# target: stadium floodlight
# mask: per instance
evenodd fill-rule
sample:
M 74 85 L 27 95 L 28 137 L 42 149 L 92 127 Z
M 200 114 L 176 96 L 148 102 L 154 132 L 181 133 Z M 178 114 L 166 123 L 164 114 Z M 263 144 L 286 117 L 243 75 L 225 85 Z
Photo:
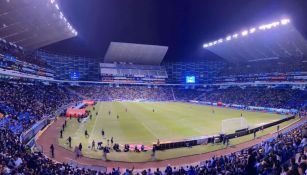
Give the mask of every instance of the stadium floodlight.
M 210 45 L 207 44 L 203 44 L 203 48 L 206 48 Z
M 60 12 L 60 19 L 63 19 L 64 16 L 62 12 Z
M 251 28 L 249 31 L 249 33 L 254 33 L 256 30 L 256 28 Z
M 223 43 L 223 41 L 230 41 L 230 40 L 239 38 L 239 35 L 244 37 L 250 34 L 254 33 L 259 30 L 263 30 L 262 31 L 277 27 L 281 25 L 285 25 L 289 23 L 290 23 L 290 19 L 284 18 L 278 21 L 275 21 L 271 23 L 261 25 L 257 27 L 258 28 L 253 27 L 247 30 L 243 30 L 240 34 L 236 33 L 235 34 L 226 36 L 226 38 L 217 40 L 207 44 L 209 46 L 207 47 L 213 46 L 220 43 Z
M 267 24 L 266 27 L 267 29 L 271 29 L 272 28 L 272 24 Z
M 285 25 L 291 22 L 290 21 L 289 19 L 281 19 L 280 21 L 282 25 Z
M 247 30 L 243 30 L 245 31 L 242 31 L 241 35 L 244 36 L 248 35 L 248 31 Z
M 265 25 L 261 25 L 261 27 L 260 25 L 258 29 L 261 30 L 266 30 L 266 26 Z
M 274 27 L 276 27 L 280 25 L 280 22 L 273 22 L 271 25 Z
M 55 4 L 55 7 L 59 10 L 60 9 L 58 4 Z
M 230 35 L 226 37 L 226 40 L 229 41 L 231 40 L 231 36 Z
M 52 5 L 55 1 L 56 0 L 50 0 L 50 2 Z
M 237 33 L 231 36 L 234 38 L 238 38 L 238 34 Z

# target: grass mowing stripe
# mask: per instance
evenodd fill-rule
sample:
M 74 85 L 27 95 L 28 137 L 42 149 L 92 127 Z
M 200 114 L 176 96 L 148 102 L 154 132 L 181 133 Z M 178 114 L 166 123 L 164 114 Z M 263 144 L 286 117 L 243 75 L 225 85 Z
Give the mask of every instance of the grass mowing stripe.
M 115 143 L 124 144 L 138 144 L 151 145 L 158 138 L 162 141 L 178 140 L 205 135 L 219 134 L 221 122 L 224 119 L 238 117 L 242 111 L 225 108 L 217 108 L 200 105 L 189 104 L 185 103 L 161 102 L 145 102 L 98 102 L 95 107 L 99 113 L 98 117 L 88 120 L 84 125 L 79 123 L 74 119 L 68 122 L 68 126 L 65 130 L 63 139 L 59 139 L 62 145 L 66 147 L 65 141 L 69 135 L 74 137 L 73 142 L 73 146 L 77 146 L 81 142 L 84 146 L 93 140 L 98 141 L 102 140 L 100 129 L 103 128 L 106 132 L 106 138 L 114 137 Z M 267 123 L 277 119 L 281 119 L 283 117 L 273 114 L 250 112 L 244 111 L 243 113 L 251 126 L 254 126 L 259 123 Z M 168 158 L 176 157 L 188 154 L 194 154 L 198 152 L 205 152 L 216 148 L 202 146 L 192 151 L 181 149 L 158 153 L 157 158 L 162 160 Z M 111 152 L 110 157 L 112 160 L 135 161 L 145 161 L 150 159 L 150 154 L 116 153 Z M 101 152 L 84 149 L 84 154 L 88 155 L 91 157 L 101 158 Z M 84 135 L 85 127 L 90 133 L 89 141 Z M 111 116 L 107 115 L 109 110 L 111 110 Z M 117 114 L 119 114 L 119 119 L 115 119 Z M 216 110 L 213 115 L 212 109 Z M 107 142 L 103 141 L 103 146 Z M 154 107 L 155 112 L 151 111 Z M 124 111 L 127 107 L 128 111 Z

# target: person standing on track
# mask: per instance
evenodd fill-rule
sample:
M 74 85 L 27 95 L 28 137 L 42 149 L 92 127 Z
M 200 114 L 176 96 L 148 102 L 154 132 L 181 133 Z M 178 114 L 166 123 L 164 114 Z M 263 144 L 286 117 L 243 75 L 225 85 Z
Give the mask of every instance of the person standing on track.
M 67 140 L 68 140 L 69 144 L 70 149 L 71 147 L 72 137 L 71 139 L 70 135 Z
M 85 133 L 85 137 L 88 138 L 89 138 L 89 135 L 87 130 L 86 128 L 84 135 Z
M 63 130 L 60 130 L 60 138 L 63 138 Z
M 156 150 L 160 150 L 160 141 L 161 140 L 157 139 Z
M 54 145 L 52 143 L 50 147 L 50 151 L 51 153 L 53 159 L 54 157 Z
M 101 131 L 102 137 L 106 136 L 105 135 L 105 133 L 103 129 Z
M 80 152 L 82 152 L 82 143 L 80 143 L 78 149 L 79 147 Z
M 92 144 L 91 150 L 93 150 L 94 149 L 95 151 L 95 141 L 93 139 Z

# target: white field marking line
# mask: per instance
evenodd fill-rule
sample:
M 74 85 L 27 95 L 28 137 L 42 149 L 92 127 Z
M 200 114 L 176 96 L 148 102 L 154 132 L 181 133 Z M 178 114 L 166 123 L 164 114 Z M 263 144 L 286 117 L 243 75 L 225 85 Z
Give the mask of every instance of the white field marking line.
M 84 123 L 81 123 L 74 135 L 75 136 L 71 138 L 78 138 L 78 140 L 81 134 L 82 134 L 82 130 L 80 130 L 84 128 Z
M 142 123 L 142 124 L 146 130 L 150 132 L 156 139 L 160 139 L 159 138 L 151 128 L 144 124 L 146 123 L 142 122 L 141 121 L 138 117 L 135 117 L 132 115 L 133 118 L 137 120 L 141 123 Z M 145 107 L 143 106 L 142 106 L 145 110 L 146 109 L 146 105 Z M 139 111 L 136 111 L 136 113 L 139 113 Z
M 202 132 L 203 128 L 199 127 L 194 127 L 190 125 L 192 124 L 186 124 L 187 120 L 186 118 L 181 118 L 183 119 L 179 119 L 178 122 L 183 125 L 188 127 L 197 132 L 200 134 L 202 134 Z
M 156 139 L 160 139 L 159 138 L 155 133 L 155 132 L 152 131 L 151 128 L 150 128 L 146 125 L 145 125 L 143 121 L 142 124 L 146 130 L 147 129 Z
M 96 127 L 97 121 L 97 120 L 99 116 L 96 115 L 96 117 L 94 125 L 92 130 L 90 134 L 90 137 L 88 139 L 88 145 L 91 145 L 92 140 L 92 136 Z

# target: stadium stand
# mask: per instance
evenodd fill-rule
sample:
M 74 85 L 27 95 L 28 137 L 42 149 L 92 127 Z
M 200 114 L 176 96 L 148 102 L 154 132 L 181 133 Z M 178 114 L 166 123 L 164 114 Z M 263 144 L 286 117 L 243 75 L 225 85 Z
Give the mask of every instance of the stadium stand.
M 307 93 L 306 89 L 307 69 L 307 63 L 304 53 L 307 47 L 306 42 L 292 24 L 287 26 L 270 30 L 270 34 L 275 35 L 271 41 L 263 42 L 266 38 L 264 33 L 257 33 L 254 37 L 242 39 L 246 42 L 233 41 L 234 45 L 226 45 L 220 40 L 204 44 L 205 48 L 224 59 L 195 62 L 162 62 L 168 48 L 164 46 L 124 43 L 111 43 L 106 55 L 106 62 L 102 63 L 97 59 L 78 56 L 62 55 L 41 50 L 29 53 L 25 49 L 37 49 L 52 43 L 76 36 L 77 32 L 68 22 L 54 0 L 48 1 L 36 1 L 38 6 L 46 9 L 39 12 L 36 5 L 29 5 L 26 0 L 18 4 L 14 1 L 0 2 L 0 9 L 7 11 L 0 17 L 9 19 L 8 26 L 0 27 L 0 60 L 0 174 L 7 175 L 26 175 L 35 174 L 50 175 L 55 174 L 98 175 L 102 174 L 117 175 L 124 174 L 161 175 L 234 174 L 246 175 L 251 174 L 279 174 L 300 175 L 307 174 L 307 123 L 306 119 L 307 109 Z M 92 167 L 88 168 L 82 168 L 63 162 L 57 162 L 38 150 L 33 149 L 38 131 L 31 132 L 37 128 L 42 129 L 50 123 L 57 120 L 58 112 L 63 114 L 70 105 L 76 107 L 84 106 L 83 100 L 107 101 L 186 102 L 215 105 L 224 104 L 224 107 L 240 106 L 240 110 L 252 107 L 263 109 L 285 110 L 288 115 L 298 116 L 301 120 L 277 133 L 271 133 L 271 137 L 262 142 L 245 149 L 225 155 L 213 157 L 191 165 L 174 166 L 170 165 L 158 168 L 154 167 L 139 171 L 117 167 L 113 167 L 108 171 L 96 170 Z M 285 36 L 292 36 L 295 44 L 289 45 L 286 37 L 280 37 L 276 32 L 280 32 Z M 20 18 L 20 12 L 33 16 L 27 21 Z M 190 84 L 186 80 L 187 76 L 193 76 L 197 80 Z M 47 25 L 40 17 L 42 13 L 51 23 Z M 266 43 L 257 47 L 253 47 L 253 41 Z M 281 20 L 278 26 L 290 22 Z M 23 34 L 23 29 L 27 27 L 28 34 Z M 285 51 L 281 51 L 280 45 L 285 46 Z M 258 30 L 267 30 L 267 25 Z M 4 30 L 13 26 L 14 30 Z M 277 27 L 272 23 L 270 28 Z M 13 6 L 21 11 L 14 10 Z M 242 54 L 237 55 L 242 49 Z M 250 51 L 246 52 L 249 46 Z
M 71 95 L 70 92 L 64 89 L 59 86 L 53 85 L 44 85 L 40 83 L 34 83 L 15 81 L 1 81 L 0 88 L 1 95 L 0 98 L 0 112 L 4 114 L 4 119 L 2 119 L 2 126 L 7 126 L 16 133 L 19 133 L 24 130 L 27 129 L 37 121 L 44 117 L 49 117 L 58 108 L 62 105 L 73 102 L 78 100 L 78 97 Z
M 106 174 L 106 172 L 98 172 L 94 170 L 78 168 L 72 166 L 64 163 L 55 163 L 44 155 L 39 152 L 33 152 L 18 139 L 20 135 L 38 121 L 44 118 L 52 116 L 57 109 L 70 103 L 74 103 L 86 99 L 91 99 L 105 101 L 119 100 L 148 101 L 181 101 L 188 102 L 192 100 L 218 103 L 219 102 L 244 105 L 249 106 L 290 109 L 300 109 L 305 111 L 306 107 L 307 92 L 303 89 L 294 89 L 287 85 L 279 85 L 275 86 L 265 85 L 257 86 L 243 85 L 205 86 L 207 87 L 188 85 L 157 85 L 143 84 L 139 85 L 119 84 L 80 83 L 74 86 L 74 83 L 58 82 L 46 82 L 38 80 L 26 79 L 19 79 L 15 77 L 15 79 L 2 79 L 0 86 L 0 113 L 2 114 L 0 122 L 1 128 L 1 152 L 0 161 L 2 162 L 1 171 L 4 174 L 28 173 L 37 174 L 63 174 L 67 173 L 76 174 Z M 169 166 L 164 169 L 154 169 L 143 170 L 142 174 L 154 173 L 159 174 L 214 174 L 218 173 L 231 174 L 273 173 L 305 171 L 306 167 L 305 161 L 306 157 L 303 153 L 303 149 L 306 144 L 306 125 L 303 121 L 303 124 L 285 132 L 277 137 L 266 141 L 251 148 L 230 155 L 219 157 L 214 157 L 196 166 L 178 167 L 173 167 Z M 13 63 L 3 56 L 2 59 L 3 63 L 11 63 L 3 68 L 7 70 L 13 69 L 19 72 L 23 72 L 23 69 L 17 68 L 19 64 L 26 65 L 27 63 Z M 134 174 L 134 170 L 126 170 L 126 172 L 121 172 L 122 170 L 114 168 L 109 174 Z M 304 73 L 287 73 L 287 75 L 296 76 L 304 76 Z M 212 77 L 217 74 L 218 70 L 212 71 Z M 274 73 L 267 73 L 266 76 L 273 77 Z M 156 71 L 154 65 L 151 69 Z M 130 69 L 127 75 L 132 73 Z M 294 157 L 299 157 L 299 159 L 294 159 Z M 229 76 L 225 78 L 234 78 Z M 207 72 L 209 68 L 204 71 Z
M 149 170 L 144 170 L 141 174 L 155 173 L 156 174 L 165 174 L 169 175 L 176 174 L 217 174 L 221 173 L 226 174 L 253 174 L 257 173 L 264 174 L 279 174 L 283 173 L 296 174 L 300 174 L 306 171 L 306 156 L 304 153 L 304 147 L 306 144 L 307 133 L 306 128 L 306 124 L 302 124 L 291 129 L 279 134 L 277 138 L 270 139 L 262 143 L 236 153 L 219 157 L 213 157 L 209 160 L 204 161 L 201 165 L 181 167 L 176 167 L 168 166 L 164 169 Z M 1 165 L 0 170 L 3 175 L 20 173 L 27 174 L 95 174 L 107 174 L 88 169 L 76 168 L 64 163 L 55 163 L 40 153 L 32 153 L 29 148 L 20 142 L 17 136 L 9 130 L 3 128 L 1 129 L 0 156 Z M 131 170 L 127 169 L 125 172 L 121 172 L 120 169 L 114 168 L 109 174 L 134 174 L 133 169 Z

